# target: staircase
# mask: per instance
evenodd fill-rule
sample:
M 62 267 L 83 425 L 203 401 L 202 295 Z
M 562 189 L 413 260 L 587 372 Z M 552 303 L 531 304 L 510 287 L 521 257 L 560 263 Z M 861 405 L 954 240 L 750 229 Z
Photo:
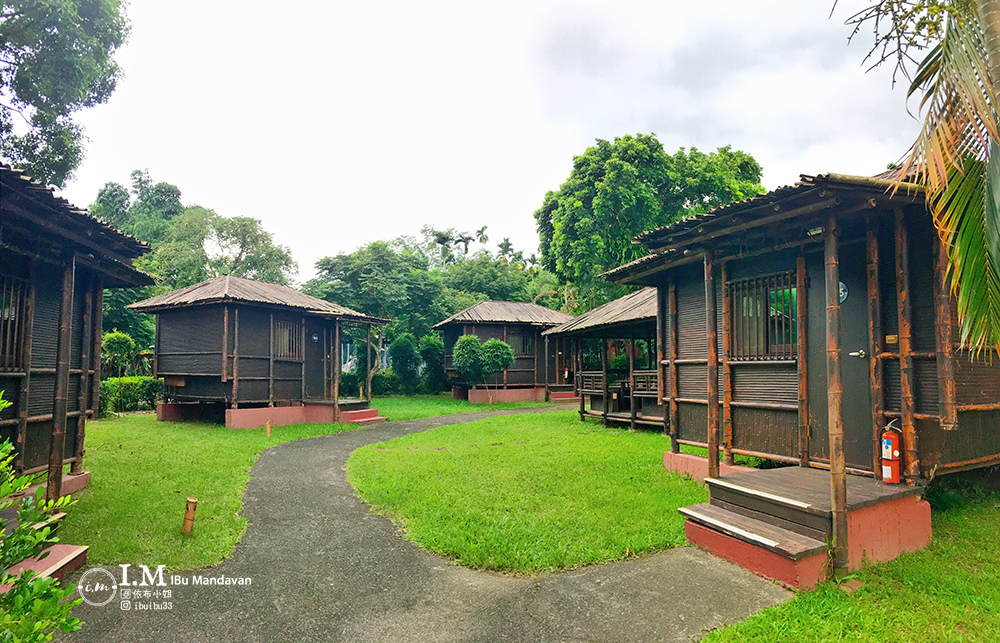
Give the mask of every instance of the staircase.
M 380 417 L 377 409 L 358 409 L 354 410 L 341 410 L 339 416 L 339 422 L 346 424 L 355 424 L 363 426 L 374 424 L 387 421 L 387 417 Z
M 548 384 L 549 402 L 578 402 L 579 398 L 575 392 L 575 388 L 573 384 Z
M 788 467 L 776 469 L 739 472 L 707 480 L 711 502 L 678 509 L 686 519 L 685 530 L 688 540 L 706 550 L 792 588 L 811 589 L 826 576 L 832 529 L 829 473 L 818 469 Z M 930 539 L 930 513 L 928 504 L 918 498 L 919 488 L 884 484 L 872 478 L 848 475 L 848 544 L 852 570 L 868 563 L 892 559 L 903 551 L 914 551 L 927 545 Z

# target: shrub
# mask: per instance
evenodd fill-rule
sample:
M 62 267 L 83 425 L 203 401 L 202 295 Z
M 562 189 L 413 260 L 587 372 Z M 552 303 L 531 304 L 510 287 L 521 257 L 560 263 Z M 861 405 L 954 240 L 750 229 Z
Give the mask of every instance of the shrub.
M 464 382 L 470 385 L 478 384 L 484 380 L 482 356 L 482 345 L 479 337 L 472 335 L 462 335 L 455 343 L 452 353 L 452 363 Z
M 431 333 L 421 338 L 419 344 L 419 352 L 424 365 L 423 384 L 427 392 L 433 394 L 447 390 L 450 386 L 449 380 L 444 368 L 444 343 L 438 333 Z
M 373 374 L 372 383 L 372 395 L 387 395 L 396 394 L 400 392 L 402 388 L 398 377 L 394 372 L 392 368 L 387 368 L 379 371 Z
M 102 362 L 116 367 L 120 376 L 133 362 L 137 352 L 137 348 L 132 337 L 125 333 L 114 331 L 103 334 L 101 345 Z
M 483 344 L 481 353 L 483 365 L 483 372 L 487 376 L 509 368 L 514 364 L 515 360 L 514 352 L 511 346 L 501 340 L 493 338 L 487 341 Z
M 409 333 L 403 333 L 392 344 L 389 349 L 389 355 L 392 362 L 392 368 L 398 379 L 404 393 L 411 396 L 415 391 L 418 383 L 420 359 L 417 350 L 417 344 L 413 335 Z
M 136 411 L 155 408 L 156 402 L 162 399 L 164 388 L 163 379 L 141 376 L 109 378 L 100 383 L 100 399 L 99 416 L 103 417 L 112 412 L 116 413 Z

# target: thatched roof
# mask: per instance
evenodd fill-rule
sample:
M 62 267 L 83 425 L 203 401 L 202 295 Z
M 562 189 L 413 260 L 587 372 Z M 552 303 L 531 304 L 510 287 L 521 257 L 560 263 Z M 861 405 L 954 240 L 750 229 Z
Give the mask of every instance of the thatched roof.
M 276 306 L 301 310 L 310 315 L 372 323 L 388 323 L 388 320 L 372 317 L 339 305 L 316 298 L 286 286 L 227 275 L 219 277 L 132 304 L 127 308 L 147 313 L 153 313 L 165 310 L 217 303 L 238 302 Z
M 525 302 L 483 301 L 455 314 L 433 326 L 436 329 L 452 323 L 471 324 L 514 323 L 523 323 L 543 327 L 550 327 L 560 324 L 573 318 L 572 316 L 537 304 Z
M 114 285 L 148 285 L 155 282 L 152 276 L 133 267 L 131 260 L 151 251 L 149 245 L 120 231 L 92 216 L 84 209 L 76 207 L 65 199 L 55 195 L 53 188 L 32 179 L 21 170 L 0 163 L 0 209 L 6 236 L 25 236 L 45 247 L 47 239 L 58 240 L 63 249 L 68 246 L 78 251 L 78 261 L 111 277 Z
M 657 309 L 657 288 L 647 287 L 593 309 L 551 329 L 546 330 L 541 334 L 550 336 L 580 333 L 594 330 L 600 327 L 609 327 L 641 320 L 655 320 Z

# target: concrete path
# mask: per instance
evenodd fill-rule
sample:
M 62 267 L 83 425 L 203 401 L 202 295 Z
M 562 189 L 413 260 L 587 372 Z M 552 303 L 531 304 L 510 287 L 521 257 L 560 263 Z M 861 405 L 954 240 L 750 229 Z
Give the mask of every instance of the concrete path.
M 403 539 L 389 519 L 372 515 L 345 479 L 343 468 L 351 452 L 362 446 L 406 434 L 497 415 L 549 411 L 544 408 L 463 414 L 392 423 L 280 445 L 265 451 L 253 469 L 242 510 L 250 525 L 231 558 L 213 568 L 179 574 L 188 584 L 177 584 L 168 574 L 166 587 L 147 587 L 150 591 L 169 589 L 171 596 L 132 599 L 130 611 L 122 610 L 120 593 L 104 607 L 80 606 L 75 613 L 87 626 L 63 640 L 107 643 L 149 641 L 219 642 L 382 641 L 685 641 L 697 639 L 721 624 L 740 620 L 761 609 L 789 599 L 791 594 L 739 567 L 686 546 L 642 558 L 534 577 L 514 577 L 466 569 L 452 564 Z M 198 577 L 252 578 L 251 586 L 209 586 L 193 584 Z M 162 609 L 139 609 L 156 602 Z M 135 580 L 140 571 L 133 568 L 129 580 Z

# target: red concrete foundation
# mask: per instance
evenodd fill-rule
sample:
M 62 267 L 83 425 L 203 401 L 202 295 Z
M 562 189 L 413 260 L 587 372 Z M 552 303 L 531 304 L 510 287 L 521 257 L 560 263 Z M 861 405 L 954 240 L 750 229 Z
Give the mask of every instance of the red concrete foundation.
M 26 570 L 34 571 L 39 576 L 53 577 L 62 582 L 67 575 L 84 564 L 86 560 L 88 547 L 75 545 L 61 544 L 56 544 L 46 548 L 38 558 L 29 558 L 8 568 L 8 572 L 13 576 L 18 576 Z M 1 585 L 0 593 L 5 593 L 10 590 L 10 585 Z
M 708 458 L 684 453 L 674 453 L 664 451 L 664 469 L 668 471 L 675 471 L 689 476 L 693 479 L 703 483 L 708 476 Z M 720 462 L 720 475 L 744 471 L 753 471 L 753 468 L 737 465 L 728 465 Z
M 757 546 L 719 532 L 690 520 L 685 520 L 685 535 L 689 541 L 706 551 L 741 566 L 762 576 L 773 579 L 790 588 L 805 590 L 813 588 L 826 577 L 827 554 L 818 554 L 795 561 Z
M 272 427 L 296 424 L 335 424 L 335 407 L 331 404 L 307 404 L 302 406 L 272 407 L 233 409 L 226 409 L 226 424 L 227 428 L 250 429 L 262 428 L 269 423 Z M 362 409 L 364 410 L 340 411 L 340 422 L 366 425 L 387 420 L 379 416 L 377 409 Z
M 930 544 L 932 533 L 931 511 L 930 504 L 914 495 L 849 512 L 848 519 L 849 569 L 854 570 L 869 564 L 892 560 L 902 553 L 921 550 Z
M 549 400 L 552 402 L 578 402 L 579 398 L 573 391 L 557 391 L 549 394 Z
M 528 401 L 545 402 L 545 387 L 536 387 L 534 388 L 498 389 L 470 389 L 468 392 L 468 399 L 471 403 L 478 404 L 489 404 L 492 398 L 492 402 L 515 402 Z

